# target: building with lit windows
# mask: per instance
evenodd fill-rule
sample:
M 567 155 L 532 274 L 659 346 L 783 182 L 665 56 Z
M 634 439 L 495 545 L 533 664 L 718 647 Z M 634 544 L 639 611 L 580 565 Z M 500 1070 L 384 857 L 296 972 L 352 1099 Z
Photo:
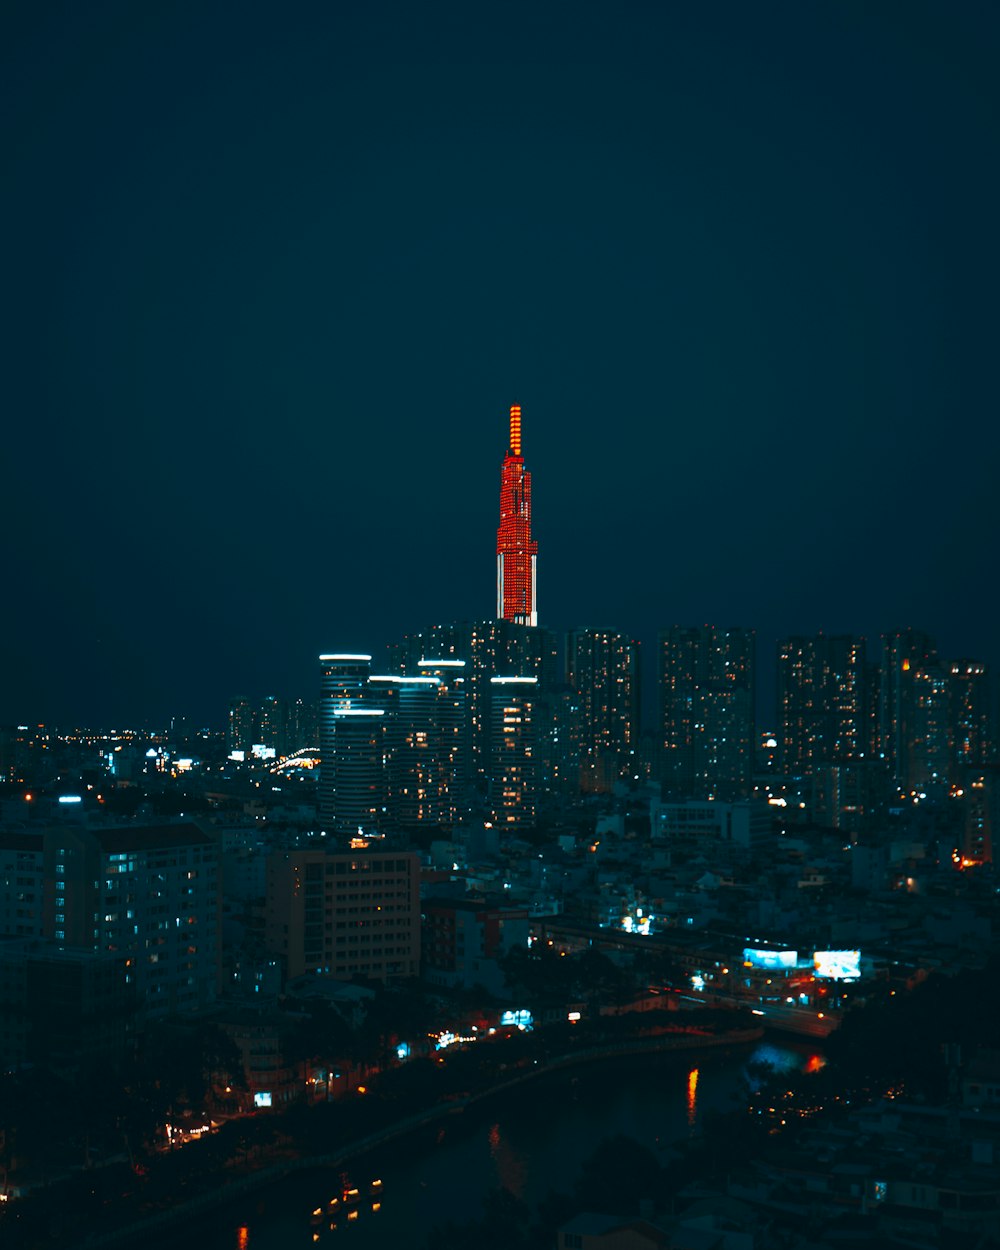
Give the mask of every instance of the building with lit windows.
M 497 618 L 529 626 L 537 626 L 536 579 L 538 546 L 531 533 L 531 473 L 525 470 L 521 447 L 521 410 L 519 405 L 512 405 L 509 416 L 509 444 L 501 470 L 500 523 L 497 535 Z
M 933 639 L 917 630 L 906 629 L 884 635 L 881 700 L 881 749 L 890 766 L 897 787 L 910 791 L 937 785 L 961 785 L 991 762 L 991 693 L 987 665 L 973 659 L 941 660 Z
M 565 663 L 562 637 L 553 631 L 500 619 L 446 623 L 409 635 L 389 648 L 390 668 L 400 674 L 424 670 L 420 665 L 423 660 L 464 660 L 463 685 L 468 728 L 469 766 L 471 777 L 483 779 L 487 772 L 491 741 L 490 718 L 492 677 L 508 673 L 534 676 L 543 690 L 553 689 L 563 684 Z
M 501 830 L 514 831 L 533 827 L 536 821 L 539 776 L 537 747 L 538 681 L 537 677 L 497 676 L 491 679 L 491 743 L 489 777 L 490 803 L 493 821 Z
M 322 830 L 354 832 L 372 806 L 381 809 L 381 763 L 376 770 L 371 758 L 376 747 L 370 741 L 365 745 L 365 730 L 376 736 L 382 731 L 371 727 L 371 717 L 362 716 L 363 725 L 343 727 L 350 718 L 342 715 L 363 708 L 366 690 L 371 671 L 371 656 L 351 653 L 329 653 L 320 655 L 319 745 L 321 762 L 318 789 L 318 817 Z M 342 757 L 339 808 L 338 796 L 337 728 L 341 728 Z M 374 778 L 350 778 L 348 760 L 362 771 L 377 772 Z M 374 796 L 366 808 L 364 790 L 371 790 Z M 379 719 L 383 714 L 380 710 L 374 719 Z
M 126 959 L 129 984 L 133 986 L 139 1010 L 148 1017 L 192 1013 L 213 1004 L 218 996 L 221 973 L 221 898 L 219 886 L 219 846 L 216 838 L 191 822 L 151 826 L 126 826 L 96 830 L 70 826 L 51 829 L 45 833 L 46 935 L 65 945 L 115 954 Z
M 254 721 L 253 709 L 248 698 L 241 696 L 230 701 L 227 723 L 227 749 L 229 753 L 241 751 L 249 752 L 253 743 Z
M 384 708 L 373 706 L 352 706 L 338 708 L 332 715 L 333 745 L 332 754 L 324 754 L 321 767 L 327 778 L 321 791 L 321 801 L 326 798 L 327 804 L 319 809 L 321 826 L 325 832 L 335 832 L 349 839 L 360 831 L 380 831 L 384 826 L 388 800 L 385 735 L 387 717 Z
M 986 664 L 969 658 L 944 662 L 949 687 L 951 752 L 958 779 L 963 769 L 980 770 L 990 762 L 991 744 L 991 723 L 989 674 Z
M 42 937 L 44 932 L 43 900 L 44 896 L 44 839 L 40 833 L 0 830 L 0 936 Z
M 907 715 L 910 728 L 905 744 L 905 784 L 912 791 L 936 785 L 957 786 L 968 782 L 973 775 L 981 773 L 989 758 L 989 695 L 987 667 L 980 662 L 969 660 L 939 661 L 911 668 L 909 673 Z
M 607 791 L 618 777 L 629 773 L 639 736 L 639 643 L 611 630 L 581 628 L 570 631 L 567 637 L 567 678 L 579 701 L 582 754 L 581 767 L 581 787 L 588 792 Z
M 420 673 L 437 679 L 432 727 L 435 767 L 428 798 L 428 821 L 446 826 L 458 823 L 468 811 L 471 797 L 471 749 L 467 691 L 466 661 L 457 659 L 425 659 L 417 662 Z
M 790 775 L 808 775 L 821 765 L 854 763 L 865 760 L 870 739 L 865 641 L 862 637 L 815 635 L 781 639 L 777 645 L 777 694 L 780 741 L 784 771 Z
M 754 753 L 755 636 L 753 629 L 709 626 L 674 626 L 659 633 L 659 676 L 661 739 L 660 773 L 668 794 L 680 798 L 717 798 L 730 800 L 747 796 L 750 791 Z
M 420 975 L 420 934 L 419 861 L 416 853 L 360 851 L 328 854 L 320 849 L 273 853 L 268 859 L 265 931 L 267 951 L 282 961 L 287 980 L 311 974 L 347 980 L 357 975 L 384 982 Z
M 880 697 L 879 738 L 880 755 L 888 763 L 893 781 L 899 786 L 908 786 L 911 771 L 910 746 L 915 730 L 914 726 L 916 693 L 914 679 L 917 671 L 924 671 L 936 664 L 938 659 L 936 643 L 928 634 L 907 627 L 885 634 L 882 639 L 882 664 Z
M 443 775 L 437 723 L 438 691 L 442 681 L 436 676 L 424 674 L 418 676 L 374 675 L 368 681 L 369 698 L 385 710 L 384 733 L 385 785 L 387 814 L 390 825 L 410 829 L 440 823 L 442 792 L 447 792 L 447 780 Z

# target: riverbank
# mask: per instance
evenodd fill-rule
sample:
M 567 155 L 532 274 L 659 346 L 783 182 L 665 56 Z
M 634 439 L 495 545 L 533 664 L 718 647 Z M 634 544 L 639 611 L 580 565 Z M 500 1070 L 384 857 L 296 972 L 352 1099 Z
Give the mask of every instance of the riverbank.
M 82 1243 L 79 1250 L 119 1250 L 167 1232 L 172 1227 L 216 1210 L 302 1171 L 340 1168 L 369 1153 L 532 1081 L 575 1067 L 646 1055 L 736 1050 L 760 1042 L 765 1030 L 760 1026 L 711 1035 L 695 1032 L 655 1034 L 601 1044 L 532 1060 L 527 1066 L 513 1068 L 504 1078 L 485 1088 L 430 1107 L 340 1146 L 336 1151 L 322 1154 L 312 1152 L 280 1160 L 225 1180 L 222 1184 L 161 1211 L 151 1213 L 120 1228 L 93 1235 Z

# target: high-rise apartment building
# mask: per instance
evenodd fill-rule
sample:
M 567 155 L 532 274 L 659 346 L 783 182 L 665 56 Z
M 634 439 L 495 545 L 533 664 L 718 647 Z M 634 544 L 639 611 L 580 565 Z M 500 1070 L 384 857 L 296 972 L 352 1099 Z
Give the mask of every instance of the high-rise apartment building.
M 989 673 L 985 663 L 969 659 L 946 661 L 945 668 L 949 687 L 951 731 L 951 752 L 954 765 L 960 770 L 964 768 L 981 769 L 990 762 L 991 744 L 991 726 Z
M 907 791 L 933 785 L 965 783 L 970 770 L 980 770 L 990 762 L 991 730 L 989 674 L 986 665 L 973 659 L 941 660 L 934 640 L 917 629 L 896 630 L 884 636 L 881 680 L 880 751 L 889 764 L 895 785 Z
M 715 798 L 730 800 L 747 796 L 750 792 L 754 752 L 754 672 L 755 638 L 753 629 L 709 626 L 675 626 L 659 633 L 659 679 L 661 722 L 661 776 L 669 794 L 681 798 Z
M 815 635 L 780 639 L 777 645 L 777 696 L 780 740 L 784 770 L 789 775 L 811 774 L 819 765 L 856 763 L 865 760 L 870 738 L 865 641 L 862 637 Z
M 882 640 L 882 663 L 880 701 L 880 755 L 888 763 L 893 781 L 899 786 L 909 786 L 911 746 L 915 732 L 916 695 L 915 676 L 918 671 L 925 671 L 937 664 L 937 648 L 933 639 L 921 631 L 907 628 L 884 634 Z
M 500 523 L 497 535 L 497 618 L 529 626 L 537 626 L 536 583 L 537 543 L 531 535 L 531 473 L 525 470 L 521 447 L 521 410 L 519 405 L 512 405 L 509 416 L 510 428 L 509 445 L 501 470 Z
M 579 628 L 567 635 L 567 678 L 576 695 L 581 711 L 581 784 L 586 791 L 608 789 L 607 781 L 628 774 L 638 744 L 639 728 L 639 644 L 612 630 Z
M 227 748 L 229 752 L 240 751 L 249 752 L 253 741 L 254 725 L 254 715 L 250 701 L 244 695 L 231 700 L 228 711 L 227 730 Z
M 990 726 L 988 674 L 986 665 L 978 661 L 963 659 L 954 661 L 936 660 L 908 670 L 905 688 L 906 695 L 907 734 L 903 744 L 904 758 L 901 774 L 905 787 L 912 791 L 936 785 L 964 786 L 989 763 Z

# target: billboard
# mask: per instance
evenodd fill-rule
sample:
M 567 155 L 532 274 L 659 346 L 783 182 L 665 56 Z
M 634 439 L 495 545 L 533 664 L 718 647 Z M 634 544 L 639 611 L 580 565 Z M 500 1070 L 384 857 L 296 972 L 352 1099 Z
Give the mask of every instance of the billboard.
M 814 952 L 814 975 L 818 978 L 841 980 L 852 980 L 860 977 L 860 950 L 826 950 Z
M 745 966 L 775 971 L 788 971 L 796 968 L 798 960 L 798 952 L 794 950 L 774 950 L 750 948 L 745 948 L 743 952 L 743 961 Z

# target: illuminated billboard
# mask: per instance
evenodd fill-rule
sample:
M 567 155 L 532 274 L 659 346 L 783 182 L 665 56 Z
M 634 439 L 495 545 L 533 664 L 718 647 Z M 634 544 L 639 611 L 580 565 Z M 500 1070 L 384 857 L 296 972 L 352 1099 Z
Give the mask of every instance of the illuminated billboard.
M 860 950 L 826 950 L 814 952 L 814 975 L 819 978 L 842 980 L 856 979 L 860 977 Z
M 272 1093 L 269 1091 L 260 1091 L 254 1093 L 254 1103 L 256 1107 L 272 1107 Z
M 743 965 L 766 970 L 779 971 L 786 971 L 795 969 L 798 961 L 798 953 L 794 950 L 774 950 L 745 948 L 743 952 Z
M 530 1031 L 533 1027 L 533 1017 L 531 1012 L 526 1009 L 504 1011 L 501 1015 L 499 1024 L 503 1027 L 516 1027 L 522 1031 Z

